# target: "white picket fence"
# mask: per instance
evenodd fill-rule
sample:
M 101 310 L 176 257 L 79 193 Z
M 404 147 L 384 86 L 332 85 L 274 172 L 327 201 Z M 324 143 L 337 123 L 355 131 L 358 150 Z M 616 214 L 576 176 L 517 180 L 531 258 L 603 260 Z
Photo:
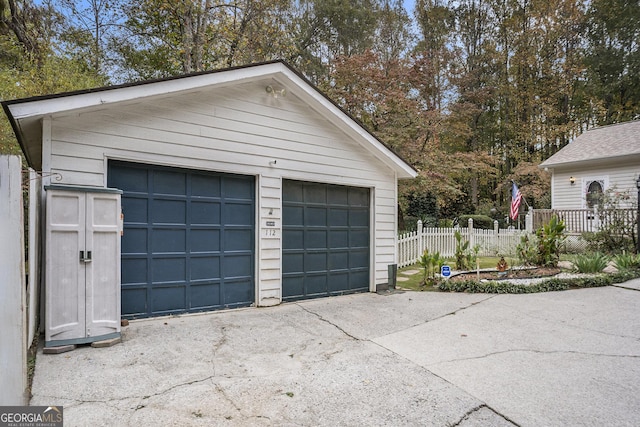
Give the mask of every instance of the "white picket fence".
M 479 248 L 478 256 L 516 256 L 516 249 L 523 235 L 530 233 L 526 230 L 508 229 L 499 229 L 497 220 L 493 230 L 473 229 L 473 219 L 469 219 L 468 228 L 423 228 L 422 222 L 418 220 L 417 230 L 400 235 L 398 239 L 398 267 L 404 267 L 416 263 L 427 248 L 430 253 L 439 252 L 442 257 L 455 257 L 456 247 L 455 231 L 459 231 L 465 241 L 470 241 L 469 248 L 473 249 L 477 244 Z

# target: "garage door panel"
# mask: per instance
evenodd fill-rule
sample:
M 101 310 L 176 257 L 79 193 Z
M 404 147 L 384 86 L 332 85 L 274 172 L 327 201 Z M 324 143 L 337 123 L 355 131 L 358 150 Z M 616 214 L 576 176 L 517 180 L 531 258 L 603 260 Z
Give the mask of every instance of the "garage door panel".
M 129 228 L 126 234 L 123 234 L 121 241 L 121 252 L 131 254 L 146 254 L 148 250 L 147 240 L 148 234 L 147 228 Z
M 192 308 L 200 310 L 201 309 L 210 309 L 221 305 L 222 303 L 220 295 L 220 283 L 197 283 L 190 286 L 191 293 L 190 298 Z
M 170 286 L 155 287 L 153 292 L 152 303 L 152 312 L 162 313 L 182 311 L 186 303 L 186 287 L 183 285 L 176 285 Z
M 113 188 L 118 188 L 129 193 L 140 193 L 145 194 L 149 192 L 148 183 L 148 169 L 132 168 L 119 164 L 118 165 L 110 163 L 109 168 L 110 166 L 109 186 Z
M 368 210 L 362 209 L 353 209 L 355 210 L 350 210 L 349 215 L 349 226 L 354 227 L 369 227 L 369 214 Z
M 252 205 L 244 203 L 231 203 L 227 202 L 225 206 L 225 223 L 228 225 L 246 225 L 253 224 L 254 214 L 254 210 Z
M 290 249 L 296 249 L 304 247 L 304 230 L 294 229 L 284 229 L 283 232 L 283 249 L 287 250 Z
M 239 279 L 237 280 L 230 280 L 225 284 L 224 293 L 224 300 L 223 304 L 226 306 L 237 306 L 250 304 L 253 300 L 254 287 L 252 281 L 248 279 Z
M 284 180 L 283 188 L 283 299 L 292 300 L 333 295 L 349 292 L 368 291 L 370 269 L 369 190 L 342 186 Z
M 190 225 L 221 225 L 221 210 L 222 204 L 218 201 L 204 200 L 202 201 L 192 201 L 190 207 L 191 208 L 190 215 Z
M 310 296 L 319 295 L 325 295 L 328 293 L 327 276 L 324 274 L 315 275 L 317 274 L 306 274 L 305 281 L 305 294 Z
M 347 270 L 349 267 L 349 252 L 345 250 L 341 251 L 333 250 L 329 254 L 329 268 L 331 271 L 338 270 Z
M 325 230 L 308 230 L 304 234 L 304 245 L 306 249 L 327 249 L 327 234 L 329 233 Z
M 183 282 L 187 276 L 186 261 L 185 257 L 177 257 L 173 258 L 167 257 L 161 257 L 155 256 L 151 262 L 151 279 L 154 284 L 170 282 Z
M 366 291 L 370 287 L 368 286 L 369 280 L 369 274 L 368 270 L 364 269 L 360 271 L 350 271 L 350 281 L 351 287 L 350 285 L 351 290 L 361 290 Z
M 220 267 L 220 256 L 199 256 L 199 257 L 190 257 L 190 272 L 191 270 L 190 279 L 193 280 L 200 280 L 219 279 L 221 270 Z
M 311 206 L 306 208 L 304 222 L 305 220 L 305 224 L 323 224 L 323 225 L 327 223 L 327 211 L 326 207 L 313 207 Z
M 303 193 L 304 191 L 304 203 L 308 205 L 311 204 L 321 204 L 326 205 L 327 203 L 326 193 L 327 189 L 327 185 L 323 184 L 309 183 L 305 183 Z
M 332 229 L 329 233 L 329 247 L 336 249 L 337 248 L 349 248 L 349 230 L 334 230 Z
M 297 297 L 301 297 L 305 295 L 304 288 L 304 276 L 293 276 L 287 277 L 287 275 L 283 275 L 283 299 L 296 299 Z
M 191 193 L 193 197 L 219 198 L 221 195 L 220 182 L 221 184 L 221 177 L 219 176 L 206 175 L 194 173 L 191 179 Z
M 153 184 L 153 192 L 156 194 L 181 195 L 186 194 L 186 174 L 182 172 L 176 172 L 168 170 L 161 170 L 154 171 Z
M 342 272 L 334 272 L 329 275 L 329 279 L 328 284 L 330 293 L 342 292 L 349 289 L 349 271 L 344 271 Z
M 123 286 L 121 293 L 121 309 L 123 313 L 127 313 L 131 316 L 137 316 L 135 317 L 144 316 L 148 312 L 147 301 L 147 289 L 138 287 L 130 288 Z
M 326 272 L 328 268 L 328 259 L 327 261 L 328 254 L 325 252 L 321 252 L 317 253 L 313 252 L 307 252 L 304 256 L 304 272 Z
M 350 251 L 349 256 L 349 269 L 364 268 L 368 267 L 369 263 L 369 255 L 368 250 L 363 249 L 358 251 L 356 250 Z
M 253 201 L 255 196 L 253 186 L 253 181 L 249 181 L 244 178 L 235 178 L 231 176 L 227 176 L 223 181 L 223 193 L 224 197 L 230 200 L 244 200 L 249 202 Z
M 122 312 L 125 317 L 147 317 L 171 313 L 189 312 L 252 304 L 255 291 L 255 177 L 110 161 L 107 185 L 123 189 L 122 203 L 125 219 L 122 258 Z M 144 181 L 147 186 L 129 182 L 129 178 Z
M 125 222 L 130 223 L 146 224 L 148 220 L 148 202 L 146 198 L 128 197 L 130 198 L 122 199 L 121 205 L 123 212 L 126 212 Z
M 160 229 L 156 228 L 153 230 L 152 247 L 152 253 L 163 253 L 186 252 L 186 229 Z
M 349 203 L 349 188 L 340 186 L 331 186 L 328 195 L 328 205 L 342 205 L 347 206 Z
M 349 208 L 330 208 L 328 215 L 328 225 L 331 227 L 349 227 Z
M 247 272 L 251 270 L 251 265 L 253 261 L 253 258 L 251 254 L 239 254 L 235 255 L 227 254 L 224 257 L 224 261 L 223 269 L 225 278 L 236 278 L 243 277 L 247 276 Z
M 367 189 L 350 188 L 349 195 L 349 205 L 352 207 L 359 207 L 368 208 L 370 203 L 369 190 Z
M 283 273 L 287 274 L 288 273 L 302 273 L 304 270 L 304 253 L 290 253 L 287 257 L 283 259 Z
M 221 233 L 220 229 L 214 229 L 200 228 L 196 229 L 192 228 L 189 231 L 188 245 L 192 254 L 204 252 L 220 252 L 220 239 Z
M 368 230 L 355 229 L 350 231 L 349 242 L 348 246 L 353 247 L 368 247 L 369 241 L 369 234 Z
M 167 200 L 159 199 L 152 202 L 151 210 L 152 224 L 186 224 L 186 200 Z
M 121 277 L 121 282 L 123 285 L 128 284 L 146 284 L 148 280 L 148 265 L 147 258 L 127 258 L 123 257 L 121 260 L 121 268 L 122 272 Z
M 229 251 L 247 250 L 251 250 L 253 243 L 253 230 L 245 229 L 236 230 L 232 229 L 226 229 L 224 235 L 225 245 L 225 249 Z

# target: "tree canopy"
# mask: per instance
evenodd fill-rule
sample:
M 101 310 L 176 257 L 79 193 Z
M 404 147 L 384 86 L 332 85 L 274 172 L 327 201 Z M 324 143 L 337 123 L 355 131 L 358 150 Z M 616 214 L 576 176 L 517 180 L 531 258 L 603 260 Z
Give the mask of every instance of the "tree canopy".
M 633 0 L 416 0 L 415 10 L 405 10 L 401 0 L 143 0 L 132 2 L 121 0 L 0 0 L 0 99 L 9 99 L 149 79 L 278 59 L 289 62 L 419 171 L 419 179 L 401 184 L 402 209 L 423 205 L 444 218 L 475 213 L 504 217 L 508 208 L 510 181 L 515 178 L 528 202 L 536 207 L 548 207 L 549 177 L 536 166 L 590 127 L 640 118 L 640 2 Z M 5 117 L 0 123 L 0 152 L 20 152 Z

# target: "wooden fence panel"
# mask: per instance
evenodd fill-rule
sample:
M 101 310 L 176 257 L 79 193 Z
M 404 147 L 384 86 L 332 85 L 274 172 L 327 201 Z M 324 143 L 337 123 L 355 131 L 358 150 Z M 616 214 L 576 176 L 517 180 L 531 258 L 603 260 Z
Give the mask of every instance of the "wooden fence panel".
M 27 401 L 26 393 L 27 383 L 27 370 L 26 296 L 24 254 L 24 231 L 22 193 L 21 160 L 18 156 L 5 156 L 0 156 L 0 324 L 0 372 L 2 376 L 0 391 L 0 406 L 25 405 Z

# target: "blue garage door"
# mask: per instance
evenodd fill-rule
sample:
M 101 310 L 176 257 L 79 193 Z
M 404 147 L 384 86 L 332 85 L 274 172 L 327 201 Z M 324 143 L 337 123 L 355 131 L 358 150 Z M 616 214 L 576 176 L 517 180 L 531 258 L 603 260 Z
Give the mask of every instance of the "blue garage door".
M 121 162 L 109 161 L 108 187 L 122 189 L 122 207 L 124 214 L 124 232 L 122 240 L 122 316 L 128 318 L 136 318 L 246 306 L 254 302 L 254 247 L 255 197 L 253 177 L 186 170 Z
M 285 180 L 283 184 L 283 300 L 293 300 L 368 291 L 369 287 L 370 194 L 368 189 L 325 184 Z

